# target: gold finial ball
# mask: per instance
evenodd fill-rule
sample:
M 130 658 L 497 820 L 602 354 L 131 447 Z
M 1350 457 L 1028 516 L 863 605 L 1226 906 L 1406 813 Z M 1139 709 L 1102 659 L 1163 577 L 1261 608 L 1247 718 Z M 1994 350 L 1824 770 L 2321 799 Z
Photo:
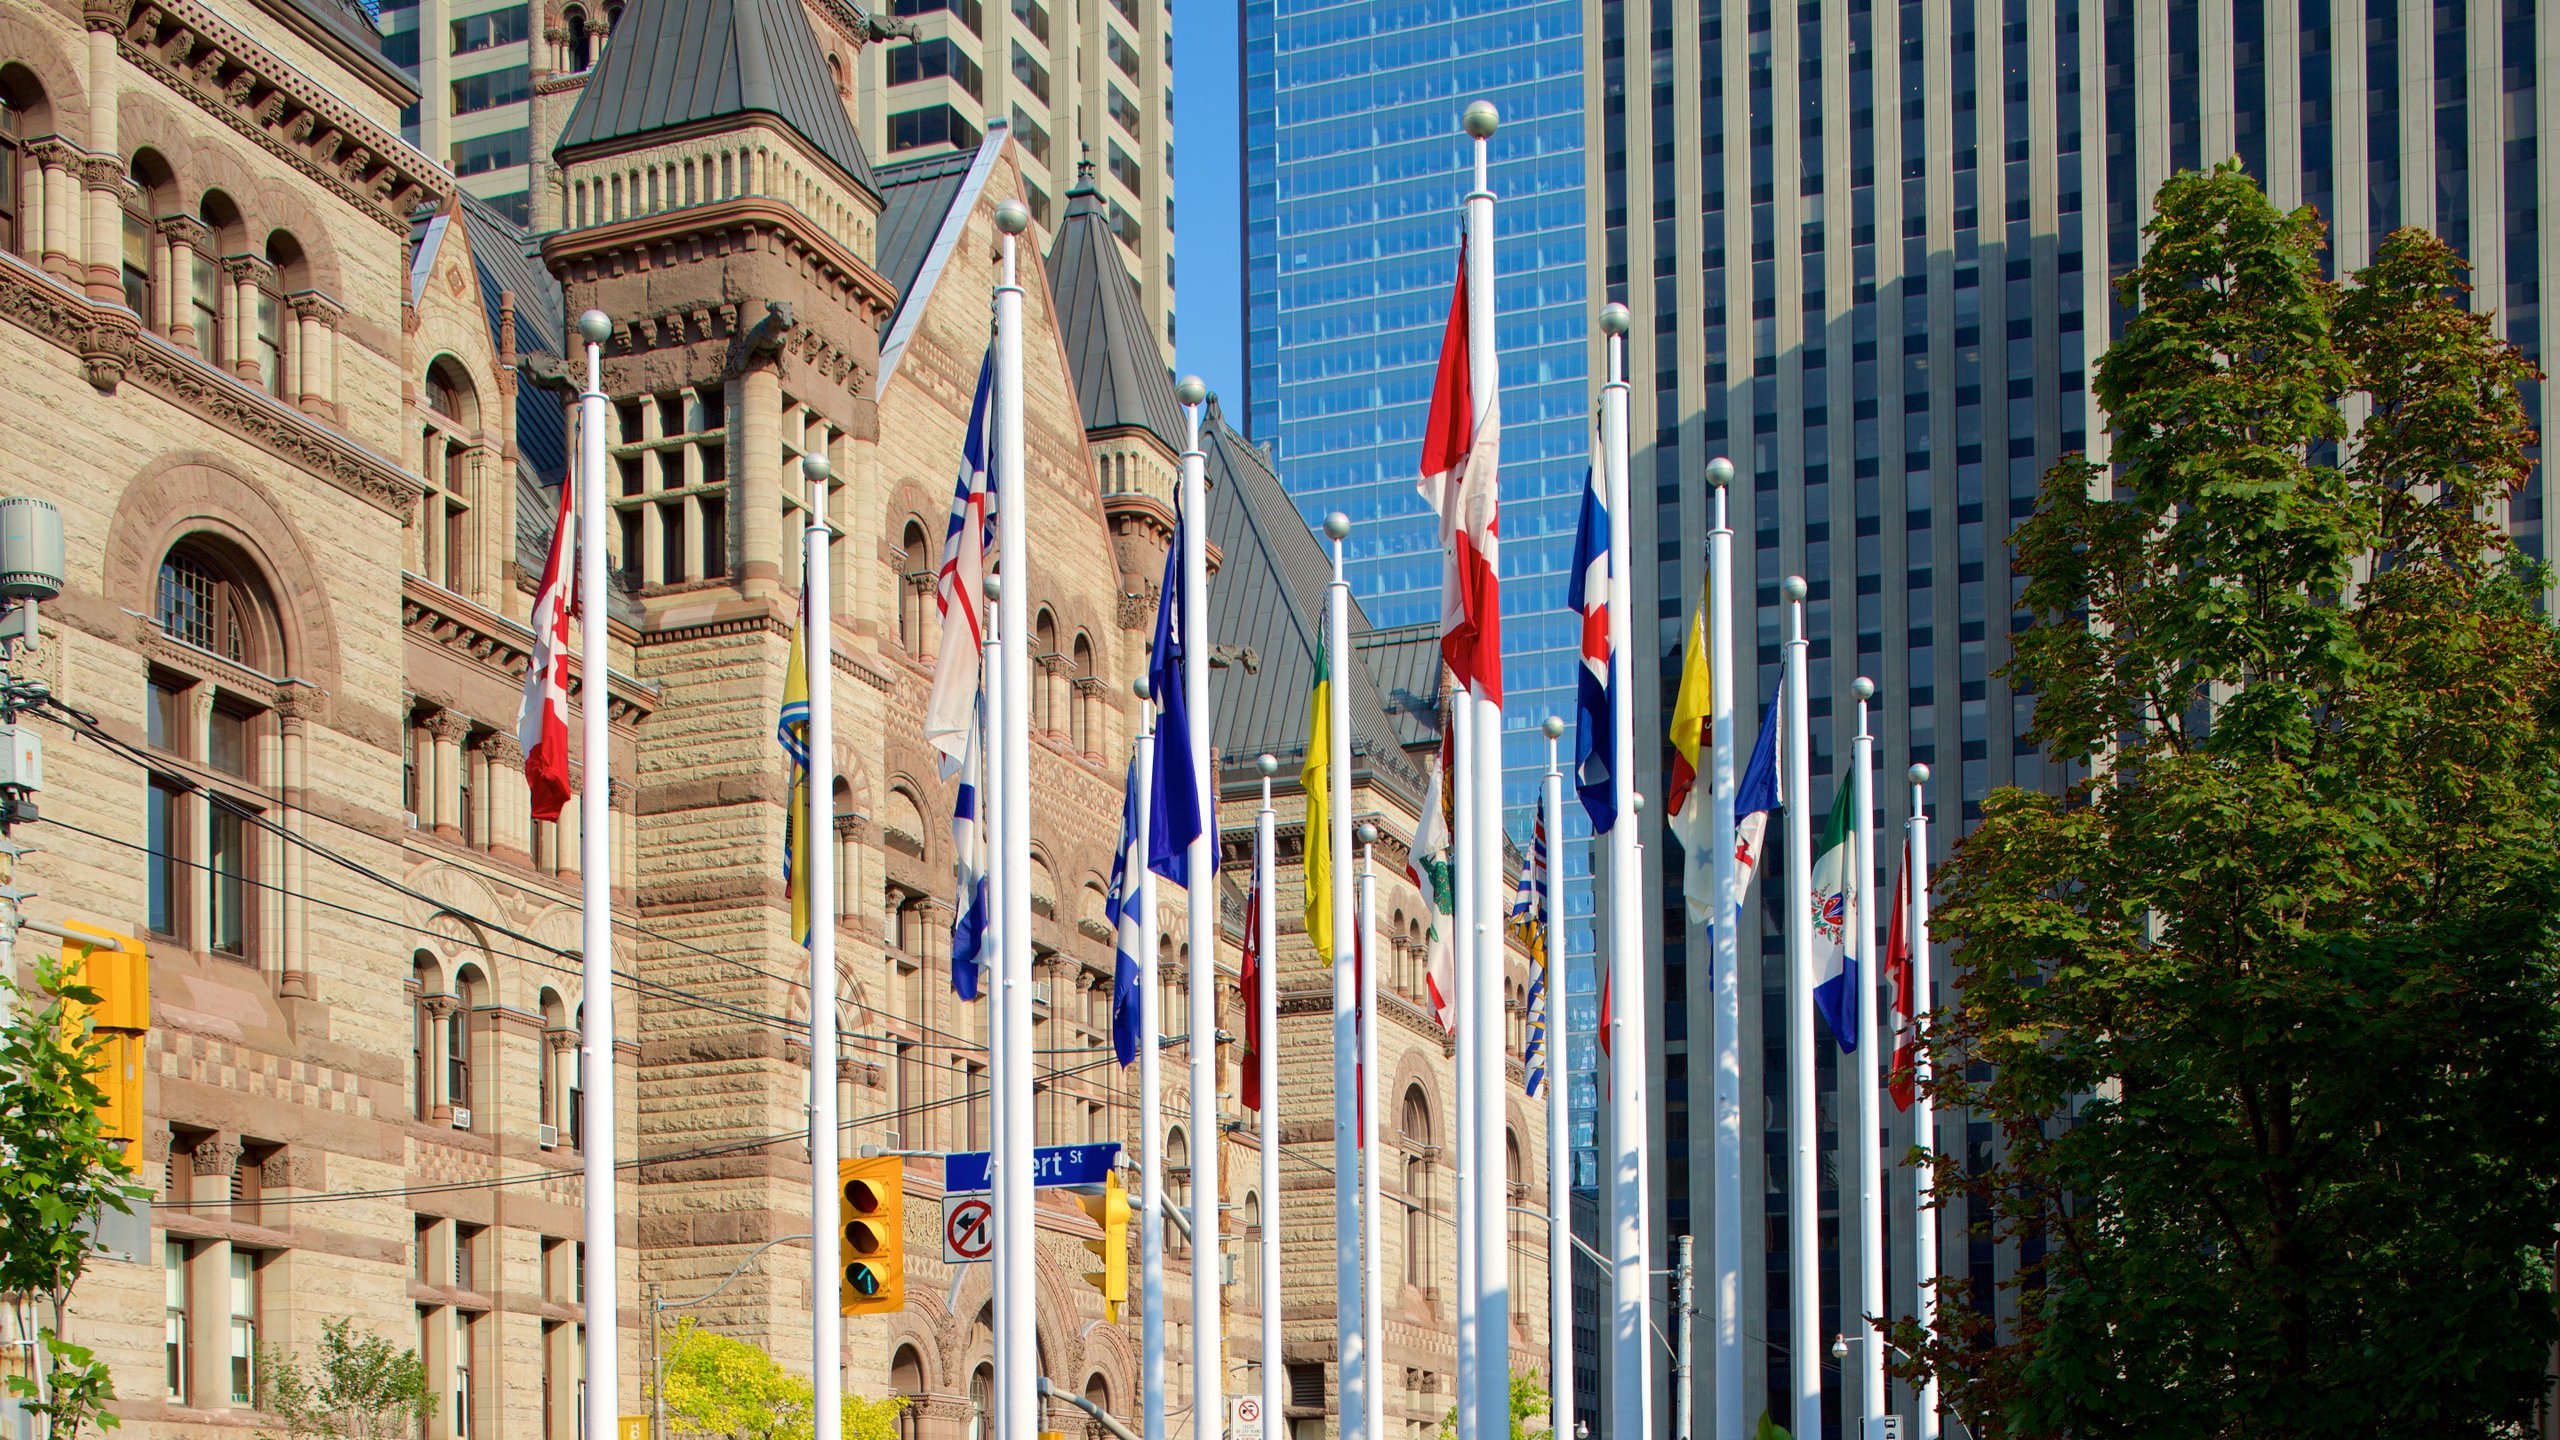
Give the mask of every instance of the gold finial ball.
M 1719 489 L 1731 485 L 1735 475 L 1735 468 L 1731 460 L 1724 456 L 1718 456 L 1708 461 L 1705 474 L 1709 484 Z
M 1463 116 L 1463 123 L 1467 134 L 1479 140 L 1491 138 L 1501 122 L 1497 108 L 1490 101 L 1478 100 L 1468 105 Z
M 589 309 L 580 316 L 576 326 L 581 338 L 590 344 L 601 345 L 610 339 L 613 333 L 613 325 L 609 317 L 600 309 Z
M 1176 387 L 1177 400 L 1183 405 L 1194 406 L 1206 403 L 1209 396 L 1209 390 L 1204 380 L 1196 375 L 1186 375 L 1179 380 Z
M 1347 514 L 1339 511 L 1328 513 L 1323 522 L 1323 532 L 1330 539 L 1337 541 L 1345 540 L 1351 531 L 1352 523 Z
M 1613 337 L 1627 335 L 1631 329 L 1632 317 L 1628 307 L 1623 304 L 1612 302 L 1599 311 L 1598 323 L 1603 333 Z
M 997 206 L 994 216 L 995 223 L 1000 232 L 1009 236 L 1021 235 L 1031 224 L 1031 214 L 1019 200 L 1007 199 Z
M 1916 786 L 1927 784 L 1931 776 L 1931 767 L 1924 763 L 1918 763 L 1911 766 L 1907 772 L 1909 781 Z
M 1256 766 L 1260 773 L 1267 778 L 1276 774 L 1279 768 L 1279 761 L 1275 755 L 1268 753 L 1263 753 L 1256 759 Z
M 802 473 L 805 479 L 814 483 L 823 483 L 831 477 L 832 471 L 831 463 L 823 452 L 812 452 L 802 456 Z
M 1562 717 L 1550 714 L 1544 721 L 1541 728 L 1545 736 L 1551 740 L 1560 739 L 1567 728 L 1566 723 Z
M 1800 576 L 1787 576 L 1782 585 L 1782 590 L 1790 601 L 1803 601 L 1809 592 L 1807 582 Z
M 1864 676 L 1859 676 L 1852 682 L 1851 693 L 1856 700 L 1863 702 L 1872 698 L 1876 691 L 1876 686 L 1872 680 Z

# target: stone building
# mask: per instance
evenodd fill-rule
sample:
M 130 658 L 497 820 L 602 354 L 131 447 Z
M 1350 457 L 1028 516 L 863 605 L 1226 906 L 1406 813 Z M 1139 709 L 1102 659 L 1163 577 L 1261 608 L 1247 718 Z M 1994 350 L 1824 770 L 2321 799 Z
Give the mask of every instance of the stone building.
M 138 936 L 152 956 L 147 1217 L 81 1287 L 75 1330 L 113 1362 L 126 1423 L 151 1436 L 255 1434 L 262 1348 L 307 1352 L 332 1316 L 419 1349 L 441 1402 L 422 1440 L 569 1440 L 584 1405 L 577 823 L 534 823 L 513 728 L 537 584 L 570 452 L 564 318 L 608 311 L 612 736 L 622 1376 L 618 1413 L 642 1413 L 645 1331 L 658 1305 L 725 1291 L 683 1312 L 806 1366 L 806 989 L 781 874 L 786 775 L 774 733 L 812 509 L 800 457 L 824 450 L 833 586 L 845 1145 L 965 1151 L 987 1136 L 985 1010 L 949 986 L 950 796 L 919 728 L 936 639 L 929 588 L 997 273 L 993 208 L 1025 186 L 1004 126 L 967 151 L 874 168 L 826 59 L 832 12 L 784 0 L 636 0 L 545 142 L 564 222 L 530 238 L 398 137 L 413 91 L 357 11 L 329 0 L 0 0 L 0 488 L 61 507 L 71 576 L 21 665 L 60 701 L 33 720 L 51 753 L 41 823 L 19 827 L 29 914 Z M 1023 255 L 1033 636 L 1041 1139 L 1134 1139 L 1133 1080 L 1107 1061 L 1112 934 L 1100 920 L 1139 671 L 1170 530 L 1181 428 L 1147 314 L 1089 187 L 1072 189 L 1048 253 Z M 1311 540 L 1257 454 L 1211 424 L 1223 754 L 1302 748 Z M 1167 1142 L 1178 1197 L 1194 1146 L 1222 1145 L 1234 1392 L 1268 1306 L 1252 1285 L 1254 1247 L 1329 1227 L 1321 974 L 1291 924 L 1284 946 L 1283 1196 L 1257 1193 L 1258 1118 Z M 1432 1425 L 1447 1406 L 1446 1043 L 1407 999 L 1387 1007 L 1397 1203 L 1418 1202 L 1389 1245 L 1403 1420 Z M 940 1263 L 937 1162 L 909 1162 L 907 1309 L 845 1326 L 850 1386 L 910 1395 L 918 1440 L 975 1434 L 991 1347 L 984 1268 L 956 1277 Z M 1056 1195 L 1041 1210 L 1044 1370 L 1124 1416 L 1137 1409 L 1137 1332 L 1080 1279 L 1091 1222 Z M 1428 642 L 1363 630 L 1361 811 L 1406 836 L 1430 729 Z M 1324 1409 L 1331 1284 L 1292 1259 L 1287 1286 L 1291 1380 Z M 1389 988 L 1417 988 L 1400 877 L 1384 883 Z M 1252 835 L 1246 764 L 1225 766 L 1230 883 Z M 1518 1351 L 1543 1355 L 1542 1263 L 1527 1262 Z M 1529 1193 L 1540 1193 L 1538 1111 L 1513 1100 Z M 1175 1246 L 1174 1355 L 1183 1355 L 1190 1248 Z M 1231 952 L 1213 970 L 1236 1032 Z M 1177 943 L 1164 970 L 1178 992 L 1192 965 Z

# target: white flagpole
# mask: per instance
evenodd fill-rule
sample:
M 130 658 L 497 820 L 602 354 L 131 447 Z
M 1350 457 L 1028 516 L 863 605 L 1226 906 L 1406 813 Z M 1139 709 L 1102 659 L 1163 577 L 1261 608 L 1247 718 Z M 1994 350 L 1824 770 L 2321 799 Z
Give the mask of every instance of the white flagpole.
M 1006 887 L 1002 861 L 1007 840 L 1003 804 L 1006 748 L 1001 735 L 1005 716 L 1001 613 L 1004 576 L 989 572 L 981 583 L 986 602 L 982 619 L 980 754 L 982 758 L 979 798 L 984 856 L 982 871 L 988 891 L 987 923 L 980 950 L 980 996 L 988 1019 L 988 1086 L 991 1158 L 1000 1148 L 1001 1121 L 1006 1104 L 1009 1047 L 1004 1043 L 1004 1009 L 991 986 L 1000 984 L 1007 926 Z M 1007 1339 L 1000 1326 L 994 1336 L 994 1373 L 989 1400 L 992 1420 L 1005 1416 Z M 991 1294 L 998 1315 L 1008 1313 L 1010 1272 L 999 1258 L 990 1263 Z
M 1026 1437 L 1039 1431 L 1034 1202 L 1030 1152 L 1034 1144 L 1032 1070 L 1027 1052 L 1031 1026 L 1030 801 L 1028 777 L 1027 537 L 1030 503 L 1024 476 L 1022 294 L 1017 272 L 1017 241 L 1031 219 L 1019 201 L 1008 200 L 998 207 L 1001 277 L 995 293 L 997 340 L 993 480 L 999 491 L 1000 666 L 1003 713 L 1002 842 L 997 868 L 1003 877 L 1001 975 L 995 991 L 996 1039 L 1019 1063 L 1005 1065 L 1002 1090 L 995 1096 L 994 1203 L 998 1223 L 995 1262 L 1005 1273 L 996 1325 L 1002 1351 L 999 1436 Z
M 1915 1060 L 1915 1096 L 1912 1108 L 1913 1135 L 1924 1156 L 1913 1180 L 1913 1219 L 1915 1310 L 1923 1329 L 1933 1329 L 1937 1309 L 1938 1249 L 1938 1214 L 1932 1207 L 1931 1163 L 1936 1153 L 1933 1101 L 1927 1089 L 1932 1074 L 1927 1048 L 1921 1047 Z M 1907 773 L 1912 789 L 1908 826 L 1909 940 L 1911 951 L 1912 1010 L 1915 1024 L 1932 1007 L 1933 963 L 1929 930 L 1929 844 L 1925 788 L 1932 774 L 1927 764 L 1913 764 Z M 1918 1440 L 1937 1440 L 1941 1429 L 1935 1378 L 1924 1378 L 1919 1388 L 1916 1427 Z
M 1712 883 L 1720 902 L 1713 930 L 1713 1226 L 1710 1255 L 1714 1322 L 1714 1431 L 1716 1440 L 1743 1440 L 1745 1417 L 1740 1285 L 1742 1238 L 1740 999 L 1738 964 L 1741 897 L 1736 894 L 1736 859 L 1734 695 L 1741 681 L 1733 652 L 1732 538 L 1727 493 L 1735 470 L 1730 460 L 1720 455 L 1708 463 L 1706 475 L 1714 493 L 1710 551 L 1709 635 L 1711 684 L 1710 844 L 1714 847 Z
M 1503 707 L 1499 698 L 1473 689 L 1468 706 L 1476 735 L 1475 814 L 1479 843 L 1473 862 L 1479 869 L 1474 931 L 1476 984 L 1469 1020 L 1477 1031 L 1472 1070 L 1459 1085 L 1474 1088 L 1476 1220 L 1476 1351 L 1480 1433 L 1489 1440 L 1508 1440 L 1510 1383 L 1508 1254 L 1506 977 L 1508 972 L 1502 911 L 1503 867 Z M 1467 312 L 1472 414 L 1480 418 L 1496 413 L 1499 386 L 1494 251 L 1494 200 L 1489 177 L 1489 141 L 1500 120 L 1493 104 L 1476 100 L 1465 110 L 1464 127 L 1473 140 L 1474 188 L 1467 197 Z M 1498 540 L 1488 537 L 1483 562 L 1499 574 Z M 1500 675 L 1498 654 L 1479 659 Z
M 1548 1229 L 1549 1338 L 1548 1383 L 1552 1440 L 1571 1437 L 1575 1406 L 1572 1334 L 1572 1244 L 1570 1214 L 1570 1165 L 1571 1143 L 1566 1056 L 1566 1022 L 1562 932 L 1555 903 L 1562 869 L 1563 791 L 1558 742 L 1568 726 L 1560 716 L 1550 715 L 1541 727 L 1549 746 L 1543 799 L 1548 840 L 1547 873 L 1544 1066 Z
M 1380 1100 L 1377 919 L 1373 846 L 1380 833 L 1374 824 L 1362 824 L 1357 835 L 1360 845 L 1359 1052 L 1362 1080 L 1358 1087 L 1363 1149 L 1361 1172 L 1361 1210 L 1364 1274 L 1362 1320 L 1366 1436 L 1386 1440 L 1386 1372 L 1383 1318 L 1383 1225 L 1382 1216 Z
M 1261 805 L 1257 813 L 1256 885 L 1259 896 L 1257 943 L 1261 966 L 1260 989 L 1257 999 L 1259 1048 L 1256 1057 L 1262 1107 L 1259 1118 L 1259 1160 L 1263 1231 L 1257 1248 L 1261 1313 L 1259 1393 L 1262 1401 L 1266 1437 L 1278 1430 L 1284 1410 L 1283 1311 L 1280 1242 L 1282 1236 L 1279 1169 L 1280 1132 L 1277 987 L 1276 816 L 1272 804 L 1272 778 L 1280 767 L 1276 756 L 1265 753 L 1256 762 L 1262 777 Z
M 1341 1427 L 1346 1440 L 1367 1440 L 1369 1367 L 1364 1322 L 1359 1214 L 1360 1190 L 1356 1067 L 1359 1053 L 1354 888 L 1349 729 L 1349 591 L 1343 568 L 1343 542 L 1350 530 L 1349 518 L 1336 511 L 1325 519 L 1332 566 L 1326 606 L 1327 689 L 1330 754 L 1327 759 L 1329 835 L 1305 837 L 1306 845 L 1327 844 L 1330 853 L 1333 1007 L 1336 1315 Z
M 1808 589 L 1801 577 L 1789 576 L 1783 586 L 1788 603 L 1789 635 L 1785 648 L 1784 809 L 1788 906 L 1788 1130 L 1790 1157 L 1787 1208 L 1789 1231 L 1789 1349 L 1795 1435 L 1821 1435 L 1822 1367 L 1826 1359 L 1819 1335 L 1818 1187 L 1812 979 L 1812 915 L 1809 747 L 1804 600 Z
M 1192 1301 L 1194 1357 L 1194 1430 L 1197 1440 L 1220 1440 L 1225 1422 L 1226 1352 L 1223 1333 L 1221 1154 L 1224 1142 L 1218 1107 L 1219 1054 L 1217 1041 L 1218 843 L 1216 764 L 1211 745 L 1206 537 L 1205 461 L 1200 434 L 1208 387 L 1196 376 L 1185 376 L 1176 387 L 1186 418 L 1186 448 L 1181 458 L 1183 565 L 1182 639 L 1189 736 L 1201 829 L 1188 846 L 1189 1005 L 1194 1232 Z
M 1844 1318 L 1844 1327 L 1855 1327 L 1855 1352 L 1858 1356 L 1857 1396 L 1863 1436 L 1881 1440 L 1887 1405 L 1883 1342 L 1868 1320 L 1884 1317 L 1883 1197 L 1877 1008 L 1880 947 L 1876 944 L 1874 788 L 1874 739 L 1870 727 L 1870 703 L 1875 686 L 1863 675 L 1852 682 L 1859 726 L 1853 743 L 1853 777 L 1856 788 L 1855 845 L 1847 942 L 1856 972 L 1854 985 L 1856 1054 L 1845 1058 L 1856 1067 L 1856 1166 L 1859 1267 L 1856 1319 Z
M 1453 882 L 1450 1006 L 1455 1025 L 1452 1133 L 1454 1205 L 1457 1381 L 1454 1396 L 1458 1440 L 1479 1440 L 1478 1417 L 1476 1291 L 1476 1192 L 1473 1184 L 1475 1091 L 1471 1082 L 1479 1028 L 1471 1000 L 1478 985 L 1474 963 L 1475 920 L 1481 903 L 1478 897 L 1478 868 L 1472 858 L 1481 841 L 1474 825 L 1476 736 L 1467 716 L 1467 696 L 1460 690 L 1452 694 L 1445 713 L 1451 736 L 1451 859 Z
M 797 862 L 805 867 L 809 936 L 811 1049 L 812 1313 L 813 1440 L 838 1440 L 841 1432 L 842 1336 L 837 1290 L 842 1278 L 837 1077 L 839 1072 L 837 1022 L 832 726 L 832 619 L 829 601 L 831 528 L 827 509 L 831 462 L 822 450 L 803 455 L 802 464 L 810 522 L 805 533 L 803 634 L 809 715 L 805 737 L 809 755 L 805 853 Z
M 1142 1420 L 1144 1440 L 1164 1440 L 1166 1415 L 1165 1252 L 1162 1149 L 1164 1143 L 1161 1092 L 1162 1019 L 1157 879 L 1145 856 L 1152 818 L 1154 732 L 1158 716 L 1144 675 L 1134 683 L 1141 700 L 1141 729 L 1136 749 L 1138 865 L 1135 900 L 1140 909 L 1141 1046 L 1139 1055 L 1142 1361 Z
M 1603 391 L 1602 455 L 1611 533 L 1608 623 L 1613 687 L 1613 785 L 1618 819 L 1607 835 L 1611 1029 L 1608 1077 L 1613 1153 L 1610 1170 L 1612 1284 L 1611 1413 L 1614 1434 L 1641 1438 L 1655 1435 L 1651 1293 L 1649 1106 L 1650 1007 L 1643 942 L 1643 878 L 1639 850 L 1641 814 L 1634 789 L 1632 546 L 1625 335 L 1620 331 L 1607 340 L 1609 380 Z
M 580 398 L 580 460 L 576 496 L 580 528 L 577 593 L 581 620 L 580 701 L 584 768 L 581 803 L 582 1005 L 584 1194 L 584 1275 L 586 1314 L 599 1320 L 586 1328 L 584 1440 L 616 1440 L 620 1410 L 619 1358 L 616 1055 L 612 966 L 610 770 L 606 457 L 606 403 L 602 388 L 602 347 L 614 330 L 603 311 L 591 309 L 581 315 L 577 328 L 587 347 L 587 385 Z

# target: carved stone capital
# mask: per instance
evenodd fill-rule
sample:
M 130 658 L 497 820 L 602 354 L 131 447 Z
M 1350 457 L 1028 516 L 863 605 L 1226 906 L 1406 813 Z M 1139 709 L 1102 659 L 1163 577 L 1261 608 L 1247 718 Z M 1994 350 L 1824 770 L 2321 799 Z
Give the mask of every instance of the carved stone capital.
M 513 735 L 502 732 L 491 732 L 482 738 L 475 748 L 492 763 L 520 770 L 525 760 L 520 741 Z
M 138 198 L 139 189 L 129 177 L 124 162 L 114 155 L 86 155 L 79 163 L 84 184 L 87 188 L 113 190 L 121 203 Z
M 575 1052 L 582 1037 L 577 1029 L 561 1028 L 543 1031 L 544 1042 L 549 1051 L 555 1054 Z
M 155 1165 L 164 1163 L 171 1157 L 173 1140 L 171 1133 L 165 1127 L 151 1130 L 145 1137 L 145 1154 L 147 1162 Z
M 635 798 L 635 791 L 629 783 L 621 780 L 608 780 L 609 808 L 619 811 L 628 811 L 632 808 Z
M 243 1152 L 237 1137 L 226 1132 L 214 1132 L 198 1142 L 191 1152 L 191 1162 L 194 1175 L 200 1178 L 215 1176 L 229 1177 L 236 1168 Z
M 86 157 L 81 149 L 59 135 L 49 135 L 34 140 L 26 146 L 26 153 L 46 170 L 68 170 L 78 167 Z
M 213 234 L 212 228 L 196 217 L 181 214 L 162 218 L 157 225 L 160 234 L 174 245 L 179 245 L 201 252 L 210 250 Z
M 458 997 L 447 994 L 436 994 L 421 997 L 420 1003 L 432 1020 L 441 1021 L 452 1015 L 459 1006 Z
M 322 1187 L 322 1167 L 319 1155 L 301 1153 L 295 1147 L 281 1147 L 266 1158 L 260 1166 L 261 1187 L 265 1190 L 315 1190 Z
M 223 257 L 220 263 L 227 277 L 235 284 L 264 284 L 276 273 L 273 264 L 262 257 L 250 253 Z
M 345 313 L 345 307 L 329 297 L 317 291 L 301 291 L 287 297 L 287 303 L 297 318 L 314 320 L 334 330 Z
M 423 727 L 438 740 L 458 743 L 467 736 L 471 725 L 469 718 L 452 711 L 438 711 L 423 720 Z

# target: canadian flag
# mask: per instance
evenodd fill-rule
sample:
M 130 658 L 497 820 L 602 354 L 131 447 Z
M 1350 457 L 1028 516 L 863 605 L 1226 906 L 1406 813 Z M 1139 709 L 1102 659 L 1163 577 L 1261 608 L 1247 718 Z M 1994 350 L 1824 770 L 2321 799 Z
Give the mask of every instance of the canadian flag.
M 1441 633 L 1444 658 L 1460 683 L 1481 698 L 1499 705 L 1503 696 L 1500 623 L 1498 458 L 1500 421 L 1497 388 L 1488 384 L 1479 402 L 1471 366 L 1466 267 L 1464 253 L 1446 327 L 1427 424 L 1418 490 L 1440 518 L 1445 557 Z
M 1891 1011 L 1894 1045 L 1889 1073 L 1891 1096 L 1898 1110 L 1910 1110 L 1915 1097 L 1917 1048 L 1917 1012 L 1923 1007 L 1914 992 L 1913 957 L 1907 927 L 1911 882 L 1910 848 L 1907 841 L 1896 881 L 1885 958 L 1885 975 L 1893 990 Z
M 530 621 L 534 640 L 525 680 L 517 733 L 530 795 L 532 819 L 556 821 L 571 794 L 567 728 L 569 634 L 576 536 L 571 483 L 564 478 L 553 539 Z

